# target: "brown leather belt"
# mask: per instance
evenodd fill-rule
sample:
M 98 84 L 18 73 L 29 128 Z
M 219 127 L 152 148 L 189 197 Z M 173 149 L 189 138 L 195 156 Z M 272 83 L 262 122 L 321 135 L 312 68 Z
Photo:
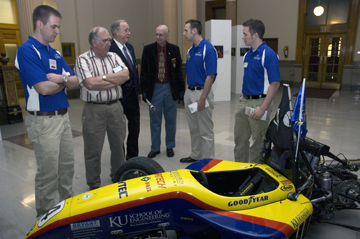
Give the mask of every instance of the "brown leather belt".
M 188 89 L 193 91 L 196 90 L 201 90 L 204 88 L 200 86 L 194 87 L 190 87 L 189 85 Z
M 63 109 L 55 111 L 28 111 L 28 113 L 32 114 L 30 115 L 41 116 L 50 116 L 59 115 L 63 115 L 67 113 L 67 108 L 64 109 Z
M 249 99 L 256 99 L 265 98 L 266 96 L 266 94 L 262 94 L 260 95 L 251 95 L 247 96 L 249 95 L 244 95 L 244 98 Z
M 94 101 L 87 102 L 85 103 L 96 104 L 101 104 L 110 105 L 117 102 L 119 100 L 110 100 L 112 101 L 100 102 L 92 102 Z

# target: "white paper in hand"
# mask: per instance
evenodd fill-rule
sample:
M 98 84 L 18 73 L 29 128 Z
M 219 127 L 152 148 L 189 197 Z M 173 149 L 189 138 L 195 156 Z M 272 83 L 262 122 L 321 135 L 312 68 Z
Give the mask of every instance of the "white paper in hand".
M 193 103 L 188 106 L 191 113 L 192 114 L 196 112 L 197 112 L 198 104 L 199 103 L 195 102 Z M 205 103 L 205 108 L 209 106 L 208 100 L 206 98 Z
M 250 116 L 251 117 L 254 115 L 255 111 L 255 109 L 250 107 L 246 107 L 245 114 Z M 267 112 L 266 110 L 263 116 L 262 116 L 260 120 L 266 120 Z

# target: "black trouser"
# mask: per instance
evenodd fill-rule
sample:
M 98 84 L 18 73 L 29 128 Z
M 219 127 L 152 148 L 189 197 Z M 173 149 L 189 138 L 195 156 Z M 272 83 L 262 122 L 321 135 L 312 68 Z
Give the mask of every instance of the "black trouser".
M 126 154 L 128 158 L 130 158 L 138 156 L 139 150 L 138 145 L 138 141 L 140 129 L 140 110 L 138 96 L 135 91 L 136 90 L 131 90 L 130 94 L 125 101 L 121 101 L 122 105 L 124 109 L 124 113 L 128 121 L 128 135 L 126 145 Z

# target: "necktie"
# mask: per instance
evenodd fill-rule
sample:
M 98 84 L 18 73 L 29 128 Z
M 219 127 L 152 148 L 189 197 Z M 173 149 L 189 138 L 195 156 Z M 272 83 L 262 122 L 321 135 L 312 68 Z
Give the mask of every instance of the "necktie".
M 165 77 L 165 61 L 163 48 L 162 47 L 159 55 L 158 75 L 158 77 L 160 82 L 164 81 Z
M 127 52 L 127 48 L 125 46 L 123 49 L 125 57 L 127 60 L 129 65 L 131 66 L 132 64 L 131 58 L 129 56 Z

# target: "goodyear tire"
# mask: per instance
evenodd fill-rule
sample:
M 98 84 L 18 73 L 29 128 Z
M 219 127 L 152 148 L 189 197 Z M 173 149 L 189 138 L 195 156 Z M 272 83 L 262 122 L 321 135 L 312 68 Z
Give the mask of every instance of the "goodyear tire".
M 134 178 L 145 176 L 147 175 L 160 173 L 164 172 L 164 170 L 161 166 L 160 164 L 150 158 L 144 157 L 135 157 L 126 161 L 119 169 L 113 178 L 113 183 L 118 182 Z

